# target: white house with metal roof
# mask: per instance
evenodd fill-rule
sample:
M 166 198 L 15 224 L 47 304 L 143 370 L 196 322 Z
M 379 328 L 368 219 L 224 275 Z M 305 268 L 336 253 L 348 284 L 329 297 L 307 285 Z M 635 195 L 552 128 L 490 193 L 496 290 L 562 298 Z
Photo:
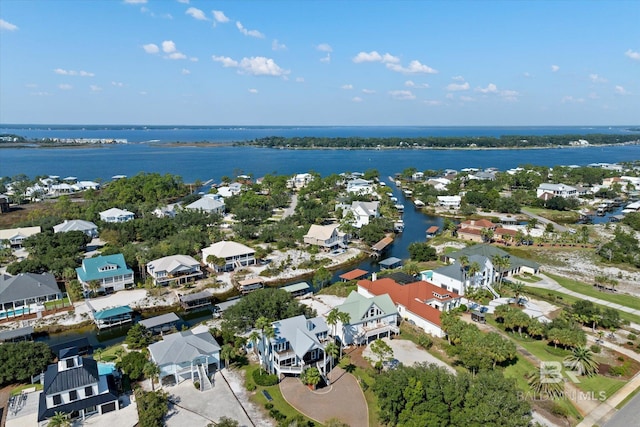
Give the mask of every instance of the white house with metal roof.
M 362 295 L 355 291 L 352 291 L 345 301 L 340 305 L 336 307 L 338 311 L 349 315 L 349 322 L 344 324 L 338 320 L 333 335 L 339 338 L 344 345 L 358 344 L 356 345 L 366 344 L 379 338 L 388 337 L 392 334 L 399 334 L 399 316 L 398 311 L 390 296 L 386 294 L 369 297 Z
M 92 222 L 83 220 L 65 220 L 64 222 L 57 225 L 53 226 L 54 233 L 59 233 L 73 231 L 81 231 L 91 238 L 94 238 L 98 236 L 98 229 L 97 225 Z
M 368 202 L 360 201 L 354 201 L 348 210 L 344 212 L 344 215 L 347 215 L 348 211 L 352 213 L 354 217 L 354 222 L 352 225 L 357 228 L 360 228 L 365 225 L 369 224 L 371 218 L 379 218 L 379 202 L 377 201 Z
M 324 350 L 328 337 L 328 327 L 324 318 L 318 317 L 307 319 L 304 315 L 279 320 L 272 323 L 275 335 L 267 341 L 266 370 L 272 374 L 283 375 L 300 375 L 305 368 L 312 367 L 317 367 L 322 374 L 326 374 L 326 365 L 328 361 Z M 258 350 L 263 354 L 262 342 L 258 342 Z M 260 362 L 263 363 L 263 357 Z
M 89 282 L 96 281 L 99 283 L 98 292 L 103 292 L 110 293 L 125 289 L 125 287 L 134 284 L 134 275 L 132 270 L 128 267 L 122 254 L 109 255 L 83 259 L 81 267 L 76 268 L 77 277 L 86 292 L 92 290 Z
M 536 191 L 536 197 L 539 198 L 545 194 L 547 194 L 553 197 L 560 197 L 565 198 L 578 197 L 578 192 L 576 188 L 568 185 L 562 184 L 545 183 L 541 183 Z
M 0 247 L 4 246 L 7 241 L 10 247 L 21 247 L 24 240 L 29 237 L 41 232 L 41 226 L 36 226 L 34 227 L 26 227 L 0 230 Z
M 146 270 L 153 279 L 155 286 L 163 286 L 173 284 L 183 284 L 197 279 L 203 276 L 203 272 L 200 268 L 200 262 L 196 260 L 192 257 L 187 255 L 170 255 L 147 263 Z
M 366 195 L 375 193 L 375 189 L 372 181 L 367 180 L 358 178 L 348 181 L 346 185 L 346 189 L 347 193 L 353 194 Z
M 255 250 L 243 244 L 231 241 L 221 241 L 215 243 L 208 247 L 202 250 L 202 259 L 208 266 L 216 271 L 230 271 L 243 266 L 252 265 L 256 263 L 255 256 Z M 224 259 L 224 265 L 217 265 L 209 260 L 209 256 L 220 259 Z
M 126 222 L 135 219 L 135 214 L 127 210 L 116 208 L 112 208 L 105 211 L 99 212 L 100 219 L 105 222 L 116 223 Z
M 220 346 L 212 335 L 207 330 L 199 333 L 189 330 L 163 336 L 163 340 L 152 344 L 148 347 L 152 361 L 160 368 L 160 380 L 171 376 L 176 384 L 186 380 L 199 381 L 201 391 L 211 388 L 210 378 L 220 366 Z
M 15 276 L 11 276 L 3 274 L 0 275 L 0 319 L 13 317 L 34 312 L 47 301 L 53 301 L 63 298 L 63 294 L 57 284 L 55 277 L 50 273 L 44 273 L 40 274 L 32 273 L 22 273 Z
M 225 210 L 225 203 L 223 197 L 219 194 L 207 194 L 198 200 L 186 206 L 185 205 L 185 209 L 190 209 L 212 214 L 224 214 Z
M 348 239 L 345 233 L 339 231 L 339 224 L 320 225 L 312 224 L 307 233 L 303 238 L 304 243 L 311 245 L 318 246 L 326 250 L 330 250 L 339 247 L 346 247 Z

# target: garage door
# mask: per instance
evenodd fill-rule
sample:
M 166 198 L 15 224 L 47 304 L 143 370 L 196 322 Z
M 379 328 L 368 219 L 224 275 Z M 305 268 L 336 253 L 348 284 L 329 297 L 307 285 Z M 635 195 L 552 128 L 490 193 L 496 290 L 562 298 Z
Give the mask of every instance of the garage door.
M 101 410 L 102 414 L 104 414 L 116 410 L 116 402 L 113 402 L 109 403 L 102 405 Z

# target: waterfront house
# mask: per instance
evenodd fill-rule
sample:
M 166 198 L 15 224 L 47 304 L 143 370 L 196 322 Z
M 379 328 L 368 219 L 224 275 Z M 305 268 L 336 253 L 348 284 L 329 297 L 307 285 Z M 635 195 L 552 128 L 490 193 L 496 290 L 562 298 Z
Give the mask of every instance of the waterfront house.
M 487 289 L 497 297 L 499 296 L 495 292 L 491 286 L 494 282 L 496 273 L 491 259 L 482 255 L 473 254 L 468 256 L 468 263 L 471 264 L 475 262 L 479 267 L 479 271 L 470 276 L 468 265 L 463 268 L 458 261 L 436 269 L 432 271 L 423 272 L 421 276 L 424 280 L 428 280 L 443 289 L 463 296 L 467 294 L 470 289 L 484 288 Z
M 35 274 L 37 273 L 21 273 L 15 276 L 11 276 L 4 274 L 0 274 L 0 319 L 13 317 L 38 311 L 39 306 L 42 311 L 45 302 L 62 299 L 64 295 L 60 289 L 53 274 L 49 273 Z
M 58 354 L 58 361 L 48 366 L 44 374 L 43 389 L 40 395 L 38 411 L 38 423 L 52 417 L 59 412 L 67 414 L 73 419 L 79 418 L 83 420 L 89 415 L 109 413 L 120 409 L 117 389 L 113 374 L 101 374 L 98 367 L 98 363 L 93 359 L 79 356 L 77 348 L 64 348 Z
M 302 174 L 297 174 L 292 177 L 287 183 L 289 188 L 299 189 L 304 187 L 314 179 L 313 175 L 309 173 L 300 173 Z
M 355 228 L 360 228 L 365 225 L 369 224 L 371 218 L 379 218 L 379 202 L 377 201 L 368 202 L 358 201 L 354 201 L 348 209 L 344 212 L 343 216 L 349 212 L 353 213 L 354 221 L 352 224 Z
M 543 183 L 539 185 L 536 191 L 536 197 L 540 198 L 546 194 L 545 199 L 546 200 L 551 197 L 556 197 L 569 198 L 578 196 L 576 188 L 568 185 L 563 184 Z
M 153 279 L 154 285 L 159 286 L 174 285 L 181 285 L 195 280 L 202 277 L 203 273 L 200 268 L 200 263 L 191 256 L 183 255 L 170 255 L 147 263 L 146 270 Z
M 344 324 L 338 320 L 333 335 L 339 338 L 344 345 L 349 345 L 354 344 L 358 345 L 367 344 L 379 338 L 389 337 L 393 334 L 399 334 L 399 315 L 396 307 L 388 294 L 379 295 L 371 297 L 364 296 L 353 290 L 344 302 L 335 308 L 340 312 L 349 314 L 349 321 Z
M 521 273 L 538 274 L 541 265 L 535 262 L 511 255 L 505 251 L 489 244 L 480 244 L 470 246 L 455 252 L 449 253 L 444 256 L 444 261 L 450 264 L 460 259 L 461 255 L 469 258 L 474 255 L 481 255 L 491 261 L 495 256 L 509 259 L 509 267 L 502 272 L 502 276 L 506 277 Z
M 442 312 L 451 310 L 459 306 L 461 297 L 457 294 L 438 287 L 430 283 L 423 281 L 407 283 L 399 283 L 389 276 L 378 280 L 374 273 L 371 280 L 366 279 L 358 281 L 358 293 L 366 297 L 372 297 L 387 294 L 396 306 L 400 316 L 428 333 L 438 337 L 444 337 L 445 335 L 441 328 L 440 316 Z
M 317 246 L 327 251 L 335 249 L 339 247 L 345 248 L 348 241 L 346 234 L 339 231 L 339 224 L 321 225 L 312 224 L 303 239 L 306 244 Z
M 358 178 L 347 181 L 346 188 L 347 193 L 351 194 L 364 195 L 368 195 L 375 194 L 375 190 L 372 181 L 367 180 L 359 178 Z
M 328 338 L 328 328 L 325 320 L 320 317 L 306 319 L 303 314 L 295 317 L 279 320 L 272 323 L 275 335 L 266 342 L 266 358 L 261 358 L 261 363 L 266 363 L 265 369 L 272 374 L 283 375 L 300 375 L 306 367 L 317 367 L 323 375 L 327 373 L 325 369 L 327 361 L 324 348 Z M 264 355 L 265 350 L 262 346 L 263 342 L 258 342 L 259 352 Z
M 431 185 L 435 190 L 440 191 L 446 191 L 447 187 L 451 182 L 452 181 L 446 178 L 432 178 L 428 180 L 427 179 L 426 184 Z
M 112 208 L 105 211 L 99 213 L 100 220 L 105 222 L 116 223 L 126 222 L 135 219 L 135 214 L 129 211 L 116 208 Z
M 200 211 L 211 214 L 224 214 L 225 210 L 225 203 L 223 197 L 219 194 L 207 194 L 198 200 L 186 206 L 185 205 L 185 209 L 195 210 Z
M 202 250 L 202 260 L 211 268 L 217 272 L 226 271 L 230 271 L 245 266 L 256 264 L 255 255 L 255 250 L 237 242 L 229 241 L 221 241 L 215 243 L 208 247 Z M 224 265 L 221 261 L 218 265 L 215 261 L 216 260 L 224 260 Z
M 220 365 L 220 346 L 215 339 L 208 331 L 196 332 L 189 330 L 166 335 L 158 342 L 153 343 L 148 347 L 151 359 L 158 367 L 160 371 L 159 377 L 161 383 L 164 378 L 171 376 L 175 384 L 188 380 L 200 382 L 200 390 L 203 391 L 212 388 L 211 378 Z
M 41 232 L 41 226 L 36 226 L 34 227 L 26 227 L 0 230 L 0 247 L 4 246 L 8 241 L 9 247 L 14 248 L 18 248 L 22 247 L 22 244 L 25 239 Z
M 461 196 L 455 195 L 453 196 L 437 196 L 437 198 L 439 206 L 444 207 L 450 209 L 459 209 L 461 201 Z
M 219 187 L 217 190 L 219 195 L 224 198 L 226 198 L 239 194 L 242 190 L 243 187 L 241 183 L 235 182 L 225 186 Z
M 485 230 L 496 230 L 497 225 L 488 220 L 484 219 L 478 220 L 470 220 L 464 221 L 459 224 L 457 232 L 458 237 L 465 240 L 469 240 L 477 242 L 483 242 L 485 238 L 484 234 Z
M 132 322 L 133 320 L 133 310 L 128 306 L 120 306 L 98 311 L 93 311 L 92 314 L 94 322 L 99 329 L 104 329 Z
M 81 231 L 89 237 L 94 238 L 98 236 L 98 229 L 97 225 L 92 222 L 88 221 L 80 220 L 65 220 L 64 222 L 57 225 L 53 226 L 54 233 L 59 233 L 73 231 Z
M 83 259 L 82 266 L 76 269 L 77 277 L 84 289 L 86 295 L 90 292 L 100 292 L 111 293 L 122 290 L 134 284 L 134 276 L 133 271 L 127 266 L 122 254 L 109 255 Z
M 72 184 L 73 189 L 76 191 L 82 191 L 90 189 L 95 190 L 99 190 L 100 188 L 100 184 L 96 182 L 92 181 L 79 181 L 74 184 Z

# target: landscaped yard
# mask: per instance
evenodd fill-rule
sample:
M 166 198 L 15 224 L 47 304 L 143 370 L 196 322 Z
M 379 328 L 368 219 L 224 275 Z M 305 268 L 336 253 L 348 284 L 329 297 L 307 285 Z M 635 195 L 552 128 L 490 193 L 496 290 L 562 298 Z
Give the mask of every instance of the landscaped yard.
M 71 305 L 71 303 L 68 297 L 65 297 L 64 299 L 52 301 L 48 301 L 44 303 L 45 309 L 46 310 L 52 310 L 67 307 Z
M 566 278 L 550 274 L 546 275 L 557 281 L 562 286 L 568 289 L 582 294 L 618 304 L 635 309 L 640 310 L 640 298 L 624 294 L 613 293 L 600 291 L 590 285 Z

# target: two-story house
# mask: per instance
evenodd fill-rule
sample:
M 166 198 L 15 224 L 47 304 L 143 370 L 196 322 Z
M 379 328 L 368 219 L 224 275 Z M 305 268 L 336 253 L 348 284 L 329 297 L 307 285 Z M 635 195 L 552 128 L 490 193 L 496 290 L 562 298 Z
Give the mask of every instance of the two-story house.
M 77 348 L 66 348 L 59 351 L 57 363 L 49 365 L 43 377 L 43 389 L 40 395 L 38 413 L 38 422 L 43 421 L 53 416 L 58 412 L 69 414 L 70 418 L 80 418 L 84 420 L 87 416 L 95 414 L 103 414 L 120 409 L 116 384 L 112 374 L 100 374 L 97 362 L 90 358 L 79 357 Z
M 321 225 L 312 224 L 310 227 L 306 235 L 303 237 L 304 243 L 311 245 L 318 246 L 327 251 L 341 247 L 346 247 L 347 240 L 347 236 L 343 233 L 339 231 L 339 224 Z
M 84 289 L 85 293 L 94 292 L 99 292 L 112 293 L 124 289 L 128 286 L 134 284 L 134 272 L 127 266 L 122 254 L 109 255 L 83 259 L 82 266 L 76 269 L 77 277 Z M 91 282 L 97 282 L 98 286 L 95 288 Z
M 255 250 L 243 244 L 231 241 L 219 241 L 206 248 L 202 249 L 202 259 L 208 266 L 216 271 L 231 271 L 238 267 L 252 265 L 256 263 L 255 256 Z M 219 264 L 215 263 L 220 260 L 225 260 Z
M 100 220 L 105 222 L 116 223 L 126 222 L 135 219 L 135 214 L 127 210 L 116 208 L 112 208 L 105 211 L 99 213 Z
M 348 314 L 349 321 L 345 323 L 338 321 L 335 326 L 333 333 L 345 345 L 355 344 L 360 345 L 369 343 L 379 338 L 389 337 L 393 334 L 399 334 L 399 316 L 398 311 L 389 295 L 385 294 L 371 297 L 366 297 L 353 290 L 345 301 L 335 308 L 340 312 Z
M 536 191 L 536 197 L 546 200 L 553 197 L 569 198 L 578 196 L 576 188 L 568 185 L 563 184 L 543 183 L 539 185 Z
M 211 214 L 224 214 L 225 210 L 225 203 L 223 197 L 219 194 L 207 194 L 198 200 L 186 206 L 185 205 L 185 209 L 200 211 Z
M 317 367 L 321 373 L 326 374 L 326 366 L 328 362 L 324 347 L 328 339 L 328 327 L 324 318 L 320 317 L 306 319 L 304 315 L 293 317 L 273 322 L 274 335 L 266 344 L 266 349 L 262 348 L 262 343 L 258 343 L 258 348 L 261 354 L 267 356 L 260 358 L 268 365 L 264 368 L 272 374 L 283 375 L 300 375 L 305 368 L 312 367 Z
M 357 201 L 353 201 L 349 209 L 345 211 L 345 215 L 350 211 L 354 218 L 354 222 L 352 225 L 356 228 L 360 228 L 365 225 L 369 224 L 370 220 L 373 218 L 379 218 L 379 202 L 375 201 L 369 202 Z
M 188 282 L 193 281 L 203 276 L 203 273 L 200 268 L 200 263 L 191 256 L 183 255 L 173 255 L 151 261 L 145 266 L 148 273 L 153 279 L 155 286 L 164 286 L 174 284 L 181 285 Z

